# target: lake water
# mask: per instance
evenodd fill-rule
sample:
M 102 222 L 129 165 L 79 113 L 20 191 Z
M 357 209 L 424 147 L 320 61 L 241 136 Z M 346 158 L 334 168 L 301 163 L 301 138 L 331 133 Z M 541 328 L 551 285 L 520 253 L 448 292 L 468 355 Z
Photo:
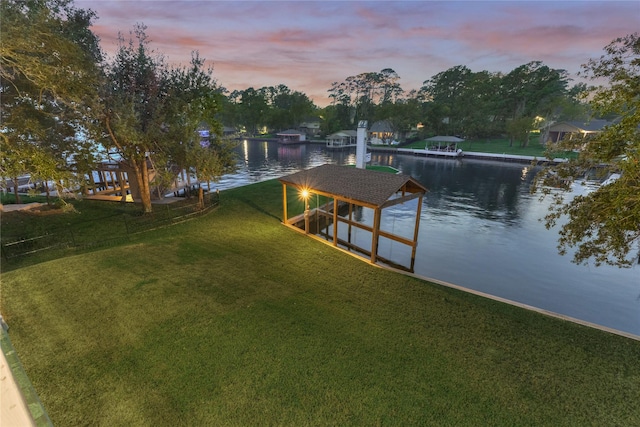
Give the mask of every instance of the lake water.
M 422 183 L 429 191 L 423 201 L 415 269 L 416 274 L 450 283 L 640 336 L 640 264 L 628 269 L 605 266 L 579 266 L 571 263 L 571 257 L 557 254 L 557 230 L 547 230 L 539 220 L 545 215 L 548 204 L 528 192 L 536 170 L 529 165 L 466 159 L 460 160 L 373 153 L 371 163 L 392 166 Z M 225 176 L 211 188 L 225 189 L 275 178 L 327 163 L 338 164 L 355 164 L 355 151 L 327 151 L 323 145 L 307 144 L 284 146 L 276 142 L 244 141 L 238 147 L 238 172 Z M 412 237 L 417 200 L 383 210 L 382 229 L 408 237 Z M 404 245 L 388 241 L 380 246 L 380 255 L 407 266 L 410 259 L 410 249 Z M 361 235 L 360 246 L 370 246 L 370 236 Z M 371 223 L 366 209 L 359 220 Z

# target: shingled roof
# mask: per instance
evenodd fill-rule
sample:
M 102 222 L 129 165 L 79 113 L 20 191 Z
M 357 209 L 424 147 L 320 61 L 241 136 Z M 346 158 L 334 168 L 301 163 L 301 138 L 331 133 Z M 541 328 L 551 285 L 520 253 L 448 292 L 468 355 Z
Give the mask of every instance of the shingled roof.
M 613 125 L 613 123 L 606 120 L 598 119 L 587 121 L 570 121 L 560 122 L 555 124 L 550 127 L 550 131 L 567 131 L 573 127 L 576 131 L 589 132 L 595 132 L 602 131 L 605 126 Z
M 408 175 L 402 174 L 394 174 L 351 167 L 326 164 L 317 167 L 292 174 L 279 179 L 282 183 L 302 188 L 307 188 L 313 192 L 319 192 L 338 197 L 355 201 L 364 206 L 379 207 L 389 200 L 394 194 L 404 188 L 409 193 L 423 193 L 427 191 L 425 187 Z

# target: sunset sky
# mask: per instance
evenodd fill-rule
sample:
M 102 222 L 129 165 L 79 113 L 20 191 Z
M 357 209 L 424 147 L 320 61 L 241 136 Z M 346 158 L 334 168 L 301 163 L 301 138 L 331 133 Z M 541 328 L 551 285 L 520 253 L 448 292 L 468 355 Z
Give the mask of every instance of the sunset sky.
M 230 90 L 286 84 L 291 90 L 304 92 L 320 107 L 328 105 L 327 91 L 333 82 L 342 82 L 349 76 L 391 68 L 397 72 L 404 91 L 419 89 L 425 80 L 456 65 L 465 65 L 475 72 L 484 70 L 507 72 L 536 59 L 553 68 L 565 69 L 573 76 L 588 59 L 601 57 L 604 47 L 614 39 L 640 30 L 640 1 L 632 1 L 354 1 L 249 1 L 75 0 L 76 7 L 93 10 L 99 15 L 92 29 L 101 39 L 103 49 L 111 55 L 116 51 L 118 31 L 127 35 L 136 23 L 145 23 L 152 48 L 164 54 L 170 63 L 187 65 L 194 49 L 213 66 L 214 76 L 220 85 Z

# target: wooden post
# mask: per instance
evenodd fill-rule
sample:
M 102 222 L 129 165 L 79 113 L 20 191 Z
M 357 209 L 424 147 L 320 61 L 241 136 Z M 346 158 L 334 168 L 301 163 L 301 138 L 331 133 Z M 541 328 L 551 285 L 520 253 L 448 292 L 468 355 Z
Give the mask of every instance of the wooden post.
M 283 222 L 284 224 L 288 224 L 287 211 L 287 187 L 285 183 L 282 183 L 283 193 Z
M 411 272 L 415 271 L 414 270 L 415 259 L 418 239 L 418 235 L 420 219 L 423 196 L 421 195 L 418 200 L 418 203 L 415 224 L 414 231 L 414 235 L 412 248 L 410 268 Z
M 333 246 L 337 246 L 338 242 L 338 200 L 334 197 L 333 219 Z
M 353 205 L 350 203 L 349 202 L 349 207 L 348 212 L 349 210 L 348 235 L 348 243 L 351 243 L 351 235 L 352 227 L 351 222 L 352 224 Z
M 310 229 L 309 206 L 308 197 L 310 197 L 308 194 L 304 199 L 304 209 L 305 207 L 304 213 L 305 233 L 305 234 L 309 234 Z
M 374 213 L 374 221 L 372 233 L 371 261 L 371 263 L 375 264 L 377 260 L 377 252 L 378 246 L 379 232 L 381 216 L 381 208 L 375 208 Z

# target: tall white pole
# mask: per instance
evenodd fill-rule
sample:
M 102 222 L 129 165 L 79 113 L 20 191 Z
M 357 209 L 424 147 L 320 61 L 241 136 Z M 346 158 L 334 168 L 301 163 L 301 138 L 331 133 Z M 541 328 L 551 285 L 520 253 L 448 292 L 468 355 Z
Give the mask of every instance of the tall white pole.
M 357 135 L 356 158 L 356 167 L 362 169 L 366 169 L 366 141 L 367 125 L 367 121 L 363 120 L 359 122 L 357 130 Z

